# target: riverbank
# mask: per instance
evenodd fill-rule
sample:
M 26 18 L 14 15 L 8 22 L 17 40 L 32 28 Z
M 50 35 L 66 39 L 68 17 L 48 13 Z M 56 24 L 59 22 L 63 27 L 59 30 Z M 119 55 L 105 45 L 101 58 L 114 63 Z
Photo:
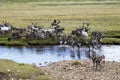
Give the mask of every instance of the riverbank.
M 21 63 L 17 63 L 13 61 L 5 59 L 0 59 L 0 80 L 50 80 L 50 79 L 47 75 L 46 76 L 44 72 L 33 64 L 33 65 Z
M 101 69 L 101 71 L 94 71 L 92 67 L 92 61 L 88 60 L 66 60 L 53 63 L 51 63 L 47 66 L 40 67 L 36 67 L 34 64 L 32 65 L 20 63 L 17 63 L 10 60 L 0 59 L 0 67 L 1 65 L 0 72 L 0 80 L 119 80 L 120 78 L 120 62 L 105 62 L 105 64 L 104 68 Z
M 94 71 L 92 67 L 92 61 L 85 60 L 83 61 L 72 61 L 68 60 L 70 61 L 62 61 L 54 63 L 51 64 L 45 67 L 40 67 L 40 69 L 42 69 L 45 73 L 46 74 L 49 76 L 52 76 L 52 80 L 119 80 L 120 78 L 120 63 L 118 62 L 105 62 L 105 67 L 100 71 Z
M 9 47 L 14 46 L 34 46 L 35 44 L 35 46 L 50 45 L 59 45 L 59 37 L 55 37 L 55 39 L 49 37 L 44 39 L 26 39 L 24 35 L 23 36 L 21 39 L 11 39 L 9 42 L 8 39 L 9 38 L 11 34 L 6 34 L 8 35 L 0 35 L 0 45 L 3 46 L 11 46 Z M 106 36 L 103 38 L 102 44 L 105 45 L 120 45 L 120 31 L 107 31 L 102 33 Z M 90 42 L 90 38 L 88 38 L 87 41 Z M 91 36 L 90 32 L 89 35 L 90 36 Z M 82 44 L 84 44 L 83 42 Z
M 4 35 L 0 35 L 0 45 L 3 46 L 11 46 L 9 47 L 14 46 L 35 46 L 50 45 L 59 45 L 59 37 L 55 37 L 55 39 L 48 37 L 44 39 L 26 39 L 24 35 L 23 36 L 21 39 L 10 39 L 12 40 L 8 41 L 8 38 L 11 37 L 11 32 L 10 34 Z M 104 31 L 103 33 L 105 37 L 103 39 L 102 44 L 105 45 L 120 45 L 120 31 Z M 89 39 L 88 37 L 87 41 L 90 42 L 90 38 L 91 34 L 89 31 Z M 83 42 L 82 44 L 84 44 Z
M 34 40 L 36 39 L 27 40 L 23 39 L 19 40 L 14 40 L 8 41 L 7 38 L 0 38 L 0 45 L 3 46 L 10 46 L 10 47 L 14 46 L 12 47 L 17 46 L 22 46 L 20 47 L 25 46 L 37 46 L 50 45 L 59 45 L 59 39 L 57 38 L 58 39 L 47 38 L 49 39 L 44 39 Z M 102 44 L 105 45 L 120 45 L 120 38 L 112 38 L 106 37 L 105 39 L 104 37 Z M 84 44 L 84 43 L 83 42 L 83 44 Z
M 37 40 L 33 39 L 18 39 L 20 40 L 16 39 L 18 40 L 13 39 L 10 41 L 9 42 L 7 37 L 4 38 L 0 38 L 0 45 L 3 46 L 36 46 L 49 45 L 58 45 L 59 43 L 59 39 L 48 38 L 44 39 L 35 39 Z

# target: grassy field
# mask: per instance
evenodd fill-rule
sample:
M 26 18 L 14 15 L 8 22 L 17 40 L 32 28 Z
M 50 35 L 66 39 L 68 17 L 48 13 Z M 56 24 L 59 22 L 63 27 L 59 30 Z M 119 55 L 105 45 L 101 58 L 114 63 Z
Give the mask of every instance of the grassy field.
M 44 72 L 41 72 L 43 71 L 33 65 L 26 64 L 20 63 L 16 63 L 12 61 L 8 60 L 0 59 L 0 68 L 1 66 L 0 71 L 0 80 L 29 80 L 27 79 L 34 80 L 49 80 L 51 79 L 47 76 L 46 76 Z
M 0 21 L 2 24 L 2 20 L 6 20 L 8 21 L 15 26 L 21 27 L 25 27 L 33 22 L 35 23 L 38 22 L 41 26 L 46 28 L 50 27 L 50 25 L 53 19 L 60 19 L 61 23 L 61 26 L 65 28 L 67 33 L 68 32 L 69 32 L 76 27 L 78 27 L 84 22 L 89 22 L 90 24 L 91 30 L 95 30 L 110 31 L 120 31 L 120 10 L 120 6 L 119 4 L 103 5 L 78 5 L 80 4 L 76 5 L 73 4 L 69 5 L 62 5 L 62 3 L 58 5 L 56 4 L 58 3 L 52 3 L 46 2 L 48 3 L 1 3 L 0 6 Z
M 68 1 L 66 2 L 70 1 L 68 2 L 72 1 L 76 2 L 74 1 L 79 2 L 92 1 L 120 1 L 118 0 L 0 0 L 0 2 L 63 2 Z
M 120 1 L 118 0 L 113 0 L 111 1 L 105 0 L 93 0 L 89 2 L 85 2 L 82 0 L 76 0 L 73 2 L 73 0 L 71 0 L 72 2 L 53 2 L 58 0 L 51 0 L 51 2 L 43 2 L 43 0 L 40 0 L 41 1 L 39 2 L 31 2 L 32 1 L 25 3 L 23 2 L 28 0 L 12 0 L 11 1 L 15 3 L 11 3 L 7 2 L 7 3 L 1 1 L 0 6 L 0 19 L 1 25 L 3 20 L 7 20 L 8 21 L 12 24 L 17 27 L 25 27 L 33 22 L 35 23 L 38 22 L 38 26 L 39 25 L 44 28 L 49 28 L 51 23 L 53 20 L 54 19 L 60 19 L 61 23 L 61 26 L 65 28 L 65 32 L 68 33 L 72 32 L 70 31 L 76 28 L 74 27 L 79 27 L 81 26 L 83 22 L 89 22 L 90 24 L 91 31 L 96 30 L 100 30 L 105 33 L 106 36 L 110 38 L 117 38 L 117 40 L 120 36 Z M 15 1 L 20 1 L 23 3 L 19 3 Z M 96 4 L 101 2 L 100 1 L 103 3 L 101 4 Z M 68 1 L 66 0 L 59 0 L 61 1 Z M 115 4 L 115 1 L 117 1 L 117 4 Z M 97 1 L 95 4 L 94 1 Z M 6 1 L 10 1 L 10 0 L 6 0 Z M 36 1 L 40 1 L 38 0 L 36 0 Z M 107 2 L 102 2 L 105 1 Z M 44 0 L 46 1 L 48 0 Z M 76 2 L 77 1 L 79 2 Z

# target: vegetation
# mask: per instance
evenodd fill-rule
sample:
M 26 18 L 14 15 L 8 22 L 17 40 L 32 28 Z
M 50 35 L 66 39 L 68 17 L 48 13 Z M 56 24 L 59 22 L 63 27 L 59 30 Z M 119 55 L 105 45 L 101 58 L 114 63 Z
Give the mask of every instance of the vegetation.
M 50 45 L 59 44 L 59 39 L 54 39 L 48 38 L 44 40 L 34 40 L 28 41 L 28 44 L 31 45 Z
M 32 22 L 36 23 L 37 22 L 39 23 L 36 25 L 40 25 L 43 28 L 50 28 L 51 21 L 55 18 L 56 19 L 60 19 L 61 23 L 61 27 L 65 28 L 65 32 L 68 34 L 74 29 L 77 27 L 80 27 L 84 21 L 90 23 L 90 32 L 94 30 L 100 30 L 105 34 L 105 38 L 103 40 L 103 44 L 120 44 L 120 1 L 118 0 L 111 0 L 113 1 L 107 0 L 0 0 L 0 19 L 1 25 L 3 20 L 6 20 L 12 24 L 16 27 L 26 27 L 27 25 L 31 25 Z M 3 78 L 7 80 L 17 79 L 28 80 L 26 79 L 37 80 L 50 80 L 48 76 L 47 76 L 39 69 L 32 65 L 24 64 L 19 64 L 12 61 L 6 60 L 0 60 L 0 67 L 1 65 L 0 72 L 0 80 L 3 80 Z M 51 39 L 47 39 L 43 40 L 42 39 L 38 40 L 27 40 L 25 39 L 8 41 L 8 39 L 7 37 L 11 35 L 9 34 L 6 36 L 1 36 L 0 34 L 0 45 L 15 46 L 21 46 L 36 45 L 40 44 L 39 45 L 47 44 L 46 45 L 58 44 L 58 39 L 54 40 L 50 38 Z M 82 63 L 76 62 L 72 64 L 75 65 L 79 65 Z
M 120 39 L 118 38 L 104 38 L 103 40 L 103 44 L 115 44 L 120 45 Z
M 57 2 L 70 1 L 80 2 L 89 1 L 111 1 L 109 0 L 0 0 L 0 2 Z M 114 1 L 120 1 L 118 0 L 111 0 Z
M 10 41 L 7 40 L 7 37 L 3 38 L 0 38 L 0 45 L 7 46 L 23 46 L 36 45 L 52 45 L 59 44 L 59 39 L 57 38 L 58 39 L 49 38 L 43 39 L 45 40 L 41 39 L 37 40 L 33 39 L 29 39 L 25 40 L 27 39 L 23 40 L 25 39 L 17 40 L 13 39 Z
M 43 72 L 38 68 L 33 65 L 26 64 L 20 63 L 16 63 L 12 61 L 8 60 L 4 60 L 0 59 L 0 68 L 1 66 L 0 71 L 0 80 L 14 80 L 12 79 L 17 80 L 21 79 L 24 80 L 28 80 L 26 79 L 35 80 L 50 80 L 50 78 L 43 73 L 45 72 Z
M 31 25 L 32 22 L 36 23 L 37 22 L 39 23 L 36 25 L 40 25 L 43 28 L 50 28 L 50 25 L 54 18 L 56 19 L 60 19 L 61 23 L 61 27 L 65 28 L 65 32 L 68 34 L 74 29 L 81 26 L 83 22 L 87 22 L 90 23 L 90 32 L 94 30 L 100 30 L 104 33 L 106 38 L 103 43 L 112 43 L 107 41 L 115 40 L 116 43 L 119 42 L 120 34 L 120 8 L 120 4 L 119 0 L 111 0 L 113 1 L 105 0 L 70 0 L 68 1 L 73 1 L 71 2 L 64 2 L 69 0 L 50 0 L 52 1 L 42 0 L 0 0 L 1 1 L 0 6 L 0 24 L 2 24 L 2 21 L 5 20 L 9 21 L 13 26 L 18 27 L 26 27 L 27 25 Z M 42 44 L 44 43 L 49 44 L 53 44 L 59 41 L 57 40 L 58 41 L 44 40 L 46 41 L 40 40 L 28 40 L 30 41 L 24 40 L 13 40 L 12 42 L 8 42 L 6 37 L 0 36 L 0 44 L 7 45 L 13 45 L 15 42 L 15 45 L 23 45 L 34 44 L 34 45 L 38 44 Z M 96 4 L 100 2 L 101 1 L 108 1 L 106 2 L 101 2 L 104 3 L 106 4 Z M 9 1 L 12 2 L 16 2 L 14 3 L 9 3 Z M 85 1 L 92 1 L 89 3 L 89 2 L 84 2 Z M 92 2 L 94 1 L 98 1 L 96 3 Z M 114 5 L 115 1 L 117 1 L 116 4 L 115 3 Z M 56 2 L 56 1 L 60 1 L 61 2 Z M 47 41 L 51 41 L 52 42 L 47 42 Z M 25 3 L 23 2 L 27 2 L 28 3 Z M 18 3 L 21 2 L 22 2 L 22 3 Z M 84 4 L 81 4 L 82 3 Z M 108 4 L 110 5 L 107 5 Z
M 78 61 L 76 61 L 72 63 L 73 67 L 75 65 L 80 65 L 82 64 Z

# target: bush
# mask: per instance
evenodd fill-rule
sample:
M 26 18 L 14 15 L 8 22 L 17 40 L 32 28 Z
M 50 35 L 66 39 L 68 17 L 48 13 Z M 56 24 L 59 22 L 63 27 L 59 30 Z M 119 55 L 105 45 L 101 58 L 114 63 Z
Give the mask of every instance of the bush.
M 78 61 L 76 61 L 71 64 L 73 65 L 80 65 L 82 64 Z

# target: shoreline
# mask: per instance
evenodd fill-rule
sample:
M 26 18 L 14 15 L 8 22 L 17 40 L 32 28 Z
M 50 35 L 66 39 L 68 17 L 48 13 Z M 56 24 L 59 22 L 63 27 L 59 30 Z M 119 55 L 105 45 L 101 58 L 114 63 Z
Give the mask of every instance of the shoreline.
M 4 59 L 0 59 L 2 65 L 1 66 L 1 71 L 2 71 L 1 73 L 5 71 L 5 73 L 6 74 L 7 74 L 9 70 L 12 73 L 8 73 L 15 76 L 10 76 L 10 77 L 6 75 L 6 77 L 4 78 L 5 77 L 0 78 L 0 79 L 8 79 L 12 78 L 14 79 L 18 78 L 25 79 L 31 78 L 29 79 L 40 80 L 38 79 L 42 80 L 44 79 L 47 80 L 119 80 L 120 78 L 120 62 L 111 61 L 107 61 L 105 62 L 105 66 L 99 71 L 97 71 L 93 70 L 92 61 L 90 60 L 65 60 L 57 62 L 51 63 L 50 65 L 46 66 L 42 66 L 38 67 L 33 64 L 29 65 L 31 64 L 17 63 L 11 60 Z M 27 68 L 30 68 L 28 69 L 30 73 L 28 75 L 29 76 L 25 75 L 24 74 L 28 73 Z M 9 63 L 8 67 L 5 69 L 5 64 L 8 64 Z M 35 77 L 32 76 L 32 79 L 31 77 L 28 77 L 32 75 L 35 75 Z M 19 70 L 20 68 L 20 72 L 16 72 Z M 20 75 L 15 75 L 18 74 L 21 73 Z M 45 77 L 41 76 L 43 75 L 47 77 Z M 7 70 L 7 73 L 6 71 L 4 70 Z M 26 70 L 23 69 L 25 68 Z M 32 72 L 30 71 L 33 70 Z M 11 64 L 13 65 L 10 65 Z M 15 67 L 16 66 L 18 67 Z M 21 72 L 22 71 L 24 72 Z
M 29 79 L 40 80 L 38 79 L 43 80 L 119 80 L 120 78 L 120 62 L 112 61 L 106 61 L 104 67 L 99 71 L 97 71 L 93 70 L 92 61 L 90 60 L 65 60 L 57 62 L 55 62 L 47 66 L 42 66 L 38 67 L 33 64 L 29 65 L 31 64 L 17 63 L 11 60 L 5 59 L 0 59 L 1 65 L 1 72 L 0 76 L 1 75 L 0 79 L 10 79 L 12 78 L 16 80 L 17 79 Z M 4 77 L 2 76 L 2 73 L 9 74 L 13 76 L 4 75 L 6 76 Z M 30 73 L 27 75 L 23 75 L 25 74 L 29 71 Z M 8 64 L 7 66 L 5 65 Z M 20 70 L 19 72 L 17 71 Z M 32 73 L 31 71 L 32 69 Z M 20 73 L 22 74 L 19 74 Z M 35 76 L 32 76 L 33 75 Z M 31 76 L 33 77 L 30 77 Z
M 22 40 L 14 40 L 10 41 L 4 40 L 5 41 L 0 41 L 0 46 L 4 46 L 13 47 L 19 46 L 22 47 L 27 46 L 25 47 L 30 46 L 38 46 L 51 45 L 59 45 L 59 41 L 57 38 L 56 40 L 50 39 L 47 39 L 43 40 L 27 40 L 29 41 L 25 40 L 26 41 Z M 120 45 L 120 39 L 118 38 L 107 38 L 103 39 L 102 45 Z M 83 43 L 83 45 L 84 45 L 84 44 Z
M 99 71 L 94 71 L 92 65 L 92 61 L 90 60 L 66 60 L 62 61 L 56 62 L 52 64 L 47 66 L 41 67 L 39 68 L 42 69 L 45 73 L 46 75 L 51 76 L 52 76 L 52 80 L 119 80 L 120 78 L 120 62 L 111 61 L 107 61 L 105 62 L 105 66 Z M 77 63 L 79 64 L 74 64 Z

